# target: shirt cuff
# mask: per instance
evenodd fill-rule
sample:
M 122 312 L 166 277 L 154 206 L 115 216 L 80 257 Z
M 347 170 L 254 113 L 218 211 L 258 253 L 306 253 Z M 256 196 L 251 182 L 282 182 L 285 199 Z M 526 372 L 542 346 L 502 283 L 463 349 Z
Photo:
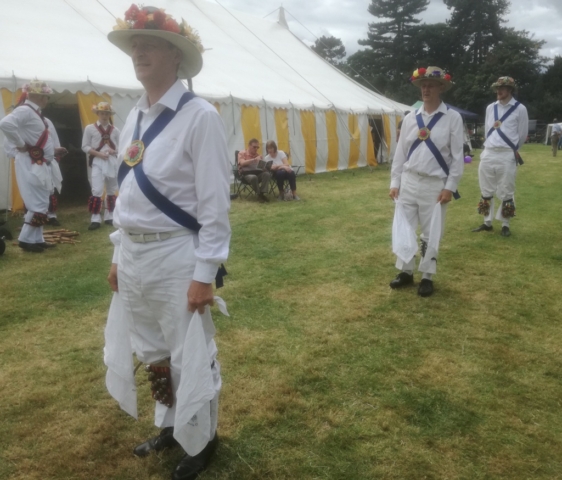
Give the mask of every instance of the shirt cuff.
M 218 270 L 220 266 L 220 264 L 205 262 L 201 261 L 197 261 L 195 267 L 193 276 L 193 280 L 203 283 L 212 283 L 215 279 Z
M 117 264 L 119 263 L 119 257 L 120 249 L 120 245 L 116 245 L 114 248 L 113 256 L 112 259 L 112 263 Z
M 457 191 L 458 182 L 454 181 L 449 178 L 446 183 L 444 189 L 450 190 L 453 193 Z
M 397 180 L 392 180 L 390 186 L 391 189 L 394 188 L 400 189 L 400 179 L 395 179 Z

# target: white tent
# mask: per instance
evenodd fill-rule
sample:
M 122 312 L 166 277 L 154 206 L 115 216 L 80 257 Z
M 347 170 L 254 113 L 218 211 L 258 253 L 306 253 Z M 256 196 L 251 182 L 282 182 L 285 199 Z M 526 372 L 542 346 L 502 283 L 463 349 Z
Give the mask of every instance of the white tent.
M 371 128 L 376 118 L 383 125 L 381 154 L 388 160 L 395 145 L 396 124 L 408 106 L 394 102 L 361 86 L 322 59 L 290 32 L 281 7 L 278 22 L 269 21 L 253 16 L 227 10 L 220 5 L 203 0 L 163 0 L 156 3 L 177 19 L 182 17 L 198 31 L 205 47 L 203 71 L 193 79 L 193 91 L 215 105 L 226 126 L 231 151 L 242 149 L 251 137 L 258 138 L 263 145 L 268 139 L 276 140 L 280 148 L 290 152 L 293 164 L 304 166 L 307 174 L 376 164 Z M 5 3 L 0 21 L 0 86 L 2 97 L 0 116 L 15 102 L 18 87 L 35 77 L 47 81 L 56 91 L 51 102 L 77 105 L 83 127 L 93 120 L 89 107 L 103 96 L 110 100 L 116 112 L 115 123 L 120 127 L 143 88 L 137 81 L 129 58 L 107 41 L 106 36 L 116 22 L 114 16 L 121 18 L 132 0 L 22 0 Z M 9 185 L 7 160 L 0 149 L 0 209 L 6 208 Z

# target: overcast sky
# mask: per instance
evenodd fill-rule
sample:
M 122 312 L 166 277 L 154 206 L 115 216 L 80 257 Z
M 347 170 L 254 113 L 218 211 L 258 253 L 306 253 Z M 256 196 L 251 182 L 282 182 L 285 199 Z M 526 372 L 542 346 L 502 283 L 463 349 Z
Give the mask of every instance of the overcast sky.
M 366 11 L 371 0 L 210 0 L 219 3 L 230 10 L 236 10 L 253 14 L 263 18 L 282 4 L 287 12 L 286 17 L 292 31 L 308 44 L 313 44 L 315 36 L 332 35 L 342 39 L 348 55 L 363 47 L 357 44 L 357 39 L 366 38 L 368 23 L 376 19 Z M 507 26 L 520 30 L 524 29 L 534 34 L 536 39 L 541 39 L 547 42 L 541 51 L 542 55 L 552 58 L 556 55 L 562 55 L 562 0 L 511 0 L 511 7 L 507 19 Z M 420 18 L 427 23 L 443 22 L 449 17 L 449 13 L 442 0 L 430 0 L 430 5 Z M 278 11 L 266 17 L 270 20 L 277 20 Z M 306 29 L 297 23 L 302 23 Z

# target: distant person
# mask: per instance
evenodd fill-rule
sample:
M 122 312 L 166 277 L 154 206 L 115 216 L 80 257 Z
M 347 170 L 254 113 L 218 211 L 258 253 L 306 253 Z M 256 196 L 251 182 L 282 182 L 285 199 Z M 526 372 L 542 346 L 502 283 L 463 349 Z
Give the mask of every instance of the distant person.
M 92 194 L 89 199 L 88 206 L 91 217 L 91 223 L 87 230 L 95 230 L 100 228 L 101 224 L 102 196 L 105 190 L 105 202 L 104 223 L 113 226 L 113 213 L 116 201 L 118 163 L 117 158 L 117 153 L 119 145 L 119 131 L 110 121 L 114 112 L 110 104 L 106 102 L 100 102 L 91 109 L 98 115 L 98 121 L 87 126 L 84 131 L 82 149 L 88 155 L 88 163 L 92 170 L 91 175 L 91 188 Z
M 557 119 L 555 118 L 553 122 L 551 133 L 551 137 L 552 155 L 556 158 L 559 145 L 559 141 L 561 140 L 562 136 L 562 126 L 559 124 Z
M 438 236 L 434 230 L 433 237 L 441 238 L 447 205 L 456 194 L 457 186 L 462 176 L 464 167 L 463 144 L 464 135 L 462 118 L 459 113 L 447 107 L 439 96 L 452 87 L 451 77 L 438 67 L 430 67 L 417 69 L 411 78 L 412 84 L 421 90 L 423 105 L 416 111 L 404 118 L 402 131 L 392 165 L 391 173 L 390 198 L 400 203 L 410 226 L 415 230 L 421 225 L 421 260 L 418 268 L 423 274 L 418 290 L 419 296 L 428 297 L 434 293 L 433 276 L 436 272 L 438 243 L 428 250 L 428 243 L 430 239 L 432 220 L 437 204 L 440 204 L 440 214 L 441 222 L 437 224 Z M 415 256 L 407 263 L 397 257 L 396 266 L 401 271 L 389 286 L 394 289 L 412 285 L 414 281 Z
M 269 190 L 269 183 L 271 176 L 271 172 L 259 168 L 259 162 L 264 158 L 258 153 L 259 147 L 259 141 L 253 137 L 248 144 L 248 149 L 238 153 L 238 167 L 242 182 L 251 186 L 258 195 L 258 200 L 263 203 L 269 201 L 267 194 Z
M 62 157 L 68 153 L 66 148 L 61 147 L 59 138 L 53 123 L 52 121 L 45 117 L 46 122 L 47 122 L 50 134 L 52 135 L 54 146 L 58 154 L 55 155 L 55 161 L 49 165 L 51 171 L 53 182 L 51 193 L 49 199 L 49 205 L 47 215 L 48 220 L 47 224 L 51 226 L 61 226 L 61 225 L 57 217 L 58 203 L 58 195 L 60 195 L 62 188 L 62 176 L 59 164 Z
M 6 149 L 15 153 L 15 164 L 17 184 L 27 211 L 24 218 L 24 223 L 19 236 L 19 246 L 22 250 L 41 254 L 46 248 L 55 245 L 46 243 L 43 234 L 43 227 L 48 221 L 49 197 L 53 188 L 53 180 L 50 165 L 55 159 L 55 155 L 64 153 L 62 149 L 56 148 L 47 122 L 43 116 L 42 111 L 48 104 L 49 96 L 53 91 L 45 82 L 35 79 L 28 84 L 24 85 L 22 96 L 15 110 L 0 120 L 0 129 L 4 134 L 9 145 Z
M 404 119 L 410 112 L 411 111 L 405 111 L 404 113 L 404 117 L 402 118 L 398 124 L 397 129 L 397 137 L 396 141 L 398 142 L 400 135 Z
M 296 175 L 289 163 L 285 152 L 279 150 L 274 140 L 271 140 L 266 143 L 266 149 L 268 153 L 263 161 L 267 162 L 272 161 L 271 170 L 277 183 L 279 191 L 279 200 L 284 200 L 284 182 L 288 180 L 293 200 L 300 200 L 297 194 L 296 179 Z
M 515 214 L 515 205 L 514 198 L 516 173 L 517 165 L 522 162 L 518 152 L 519 148 L 524 144 L 528 133 L 528 116 L 526 107 L 512 97 L 517 85 L 512 77 L 500 77 L 492 86 L 496 93 L 497 101 L 487 106 L 485 122 L 486 139 L 484 143 L 484 149 L 480 156 L 479 175 L 479 181 L 481 192 L 481 200 L 478 206 L 478 212 L 484 216 L 484 223 L 471 231 L 476 232 L 493 230 L 492 222 L 494 213 L 494 193 L 502 203 L 496 214 L 496 219 L 502 221 L 501 235 L 508 238 L 511 234 L 510 227 L 510 220 Z

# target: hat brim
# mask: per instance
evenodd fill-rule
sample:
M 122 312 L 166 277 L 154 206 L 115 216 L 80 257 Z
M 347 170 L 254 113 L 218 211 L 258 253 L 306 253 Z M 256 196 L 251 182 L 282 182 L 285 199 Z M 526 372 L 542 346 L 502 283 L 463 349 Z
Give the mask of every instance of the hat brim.
M 139 35 L 157 37 L 169 42 L 179 49 L 182 53 L 183 57 L 178 70 L 178 77 L 182 79 L 194 78 L 201 71 L 203 64 L 203 59 L 201 53 L 195 45 L 185 37 L 175 33 L 162 30 L 142 29 L 124 29 L 122 30 L 114 30 L 108 33 L 108 40 L 128 55 L 131 56 L 132 51 L 131 42 L 132 37 Z
M 517 87 L 512 85 L 506 85 L 494 83 L 493 85 L 492 83 L 491 89 L 494 91 L 498 91 L 496 90 L 500 87 L 506 87 L 511 88 L 513 92 L 517 91 Z
M 98 113 L 102 112 L 103 113 L 108 113 L 112 115 L 114 115 L 116 112 L 112 110 L 110 111 L 104 110 L 92 109 L 93 112 L 97 114 Z
M 412 85 L 413 85 L 419 88 L 421 87 L 421 82 L 428 80 L 433 81 L 435 81 L 439 83 L 445 87 L 443 91 L 447 91 L 452 88 L 453 84 L 451 81 L 448 81 L 441 78 L 435 77 L 422 77 L 411 81 Z

